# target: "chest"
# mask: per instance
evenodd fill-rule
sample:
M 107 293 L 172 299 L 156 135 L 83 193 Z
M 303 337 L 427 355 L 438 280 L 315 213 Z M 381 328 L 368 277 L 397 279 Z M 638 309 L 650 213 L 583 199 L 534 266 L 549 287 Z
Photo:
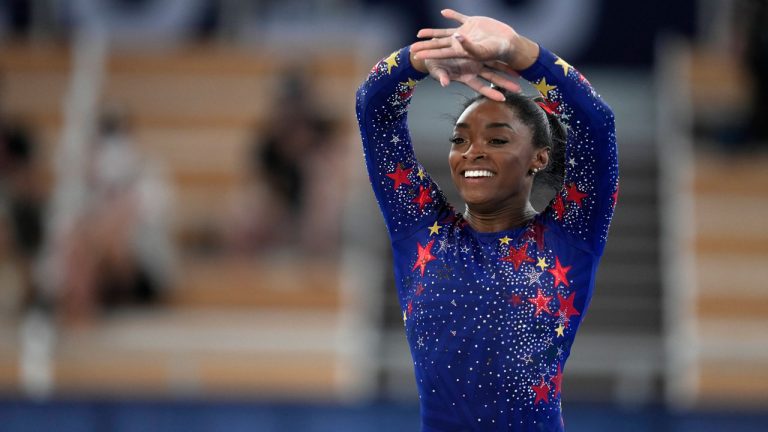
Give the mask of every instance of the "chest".
M 553 238 L 537 242 L 536 236 L 520 233 L 514 238 L 508 235 L 480 238 L 456 230 L 441 236 L 425 236 L 411 241 L 415 244 L 409 249 L 407 243 L 399 252 L 399 296 L 404 321 L 409 338 L 428 330 L 430 334 L 457 337 L 492 337 L 496 333 L 532 335 L 539 331 L 551 333 L 556 328 L 566 329 L 584 309 L 590 293 L 590 261 Z

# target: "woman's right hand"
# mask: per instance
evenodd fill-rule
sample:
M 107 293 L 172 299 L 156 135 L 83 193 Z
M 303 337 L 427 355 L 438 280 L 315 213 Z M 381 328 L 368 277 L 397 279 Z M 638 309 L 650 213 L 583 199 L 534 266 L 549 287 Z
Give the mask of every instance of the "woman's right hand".
M 504 95 L 486 84 L 488 82 L 513 92 L 520 92 L 520 86 L 507 76 L 516 76 L 515 72 L 506 65 L 500 62 L 480 62 L 476 60 L 465 58 L 421 59 L 415 58 L 411 51 L 411 62 L 416 69 L 428 73 L 445 88 L 451 81 L 461 82 L 481 94 L 493 100 L 504 101 Z

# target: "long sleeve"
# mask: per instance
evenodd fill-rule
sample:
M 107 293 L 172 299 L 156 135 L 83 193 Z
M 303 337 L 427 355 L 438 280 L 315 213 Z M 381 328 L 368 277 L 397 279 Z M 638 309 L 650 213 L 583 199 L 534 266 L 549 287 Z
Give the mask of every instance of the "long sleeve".
M 434 221 L 438 215 L 448 208 L 443 194 L 416 159 L 407 125 L 407 110 L 415 85 L 427 75 L 413 68 L 409 59 L 409 47 L 405 47 L 378 62 L 358 90 L 356 97 L 356 109 L 367 169 L 373 189 L 391 238 L 395 240 L 403 238 Z
M 547 210 L 577 246 L 599 256 L 603 251 L 618 192 L 618 160 L 614 116 L 611 110 L 601 99 L 584 76 L 562 59 L 542 48 L 538 60 L 529 68 L 521 72 L 522 76 L 533 84 L 546 100 L 547 108 L 559 114 L 569 128 L 565 156 L 566 172 L 563 186 L 549 206 Z

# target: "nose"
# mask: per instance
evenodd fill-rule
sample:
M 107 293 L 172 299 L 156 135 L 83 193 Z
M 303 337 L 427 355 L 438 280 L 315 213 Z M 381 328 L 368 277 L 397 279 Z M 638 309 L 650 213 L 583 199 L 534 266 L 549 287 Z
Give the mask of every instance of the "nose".
M 463 158 L 469 160 L 477 160 L 485 158 L 485 154 L 484 149 L 480 146 L 476 144 L 470 144 L 462 155 Z

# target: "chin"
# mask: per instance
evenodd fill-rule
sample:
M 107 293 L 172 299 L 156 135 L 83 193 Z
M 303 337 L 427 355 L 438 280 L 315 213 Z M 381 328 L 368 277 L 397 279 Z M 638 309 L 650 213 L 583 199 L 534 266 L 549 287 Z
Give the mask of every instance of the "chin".
M 498 208 L 500 205 L 499 201 L 487 196 L 467 195 L 461 195 L 463 200 L 465 204 L 475 209 L 481 209 L 492 210 Z

